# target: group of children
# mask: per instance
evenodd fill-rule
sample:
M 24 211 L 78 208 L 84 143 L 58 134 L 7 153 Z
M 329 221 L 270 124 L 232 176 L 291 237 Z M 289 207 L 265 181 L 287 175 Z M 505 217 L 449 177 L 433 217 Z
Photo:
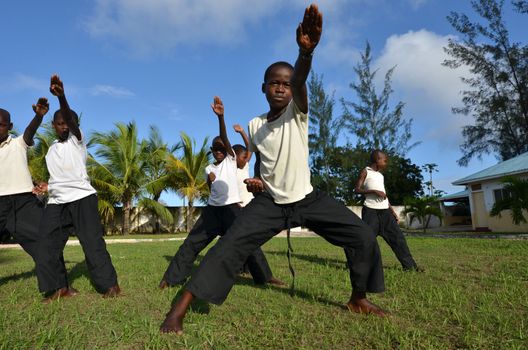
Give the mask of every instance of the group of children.
M 33 138 L 49 108 L 48 100 L 41 97 L 33 108 L 35 116 L 24 132 L 23 136 L 13 137 L 9 133 L 13 126 L 9 112 L 0 109 L 0 162 L 4 165 L 0 185 L 0 230 L 8 226 L 14 237 L 34 260 L 39 289 L 45 296 L 45 301 L 76 295 L 77 291 L 69 285 L 63 254 L 64 247 L 72 227 L 79 240 L 84 252 L 91 279 L 98 290 L 105 297 L 112 297 L 120 294 L 117 276 L 103 238 L 103 228 L 100 221 L 96 191 L 90 183 L 86 168 L 87 152 L 84 136 L 79 127 L 77 114 L 70 109 L 64 93 L 64 85 L 58 75 L 51 76 L 50 92 L 58 98 L 60 109 L 54 113 L 52 125 L 58 139 L 49 147 L 46 157 L 46 163 L 49 174 L 48 183 L 33 184 L 27 161 L 27 148 L 33 144 Z M 48 199 L 45 207 L 39 200 L 36 195 L 48 192 Z
M 242 136 L 245 145 L 231 145 L 226 131 L 223 102 L 216 96 L 211 107 L 219 122 L 219 135 L 213 139 L 211 151 L 215 161 L 205 169 L 210 197 L 198 220 L 168 266 L 159 285 L 160 289 L 184 283 L 184 291 L 166 316 L 160 328 L 161 332 L 182 334 L 185 314 L 195 297 L 220 305 L 225 300 L 243 266 L 247 266 L 256 284 L 268 283 L 281 286 L 285 283 L 275 278 L 260 247 L 278 233 L 296 226 L 307 227 L 331 243 L 344 249 L 349 269 L 352 291 L 347 306 L 350 311 L 385 316 L 387 312 L 367 300 L 367 293 L 378 293 L 384 291 L 384 276 L 376 234 L 380 234 L 390 245 L 405 269 L 417 269 L 397 222 L 397 217 L 387 199 L 381 173 L 387 163 L 387 156 L 380 151 L 373 152 L 371 165 L 361 173 L 355 190 L 366 197 L 362 220 L 342 204 L 312 186 L 310 182 L 308 139 L 308 101 L 306 81 L 311 68 L 312 56 L 322 34 L 322 16 L 316 5 L 311 5 L 305 12 L 296 34 L 299 51 L 295 67 L 286 62 L 277 62 L 266 68 L 262 88 L 269 105 L 269 111 L 251 120 L 249 124 L 249 138 L 238 124 L 233 129 Z M 77 115 L 69 107 L 61 80 L 53 75 L 49 91 L 59 99 L 60 108 L 54 115 L 52 124 L 58 137 L 45 156 L 50 176 L 48 184 L 33 185 L 28 168 L 26 151 L 33 143 L 33 137 L 49 107 L 46 99 L 42 98 L 33 107 L 36 115 L 21 137 L 9 136 L 12 125 L 8 111 L 0 109 L 0 163 L 8 164 L 0 181 L 0 231 L 9 219 L 15 220 L 11 232 L 35 262 L 39 288 L 47 301 L 77 294 L 76 290 L 69 286 L 62 253 L 72 225 L 81 243 L 91 277 L 98 290 L 107 298 L 121 294 L 116 273 L 106 248 L 97 207 L 96 190 L 91 186 L 86 170 L 87 151 L 84 136 L 79 127 Z M 219 240 L 207 253 L 195 271 L 193 265 L 199 253 L 219 235 Z M 48 191 L 48 204 L 44 207 L 34 194 Z M 253 178 L 249 177 L 249 160 L 254 153 L 256 160 Z

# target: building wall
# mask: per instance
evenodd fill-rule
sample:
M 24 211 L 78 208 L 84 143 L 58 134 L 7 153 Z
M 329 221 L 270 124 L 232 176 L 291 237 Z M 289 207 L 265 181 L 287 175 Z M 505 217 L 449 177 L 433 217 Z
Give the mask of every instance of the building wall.
M 481 182 L 481 190 L 471 190 L 470 203 L 472 216 L 473 228 L 476 229 L 487 227 L 492 231 L 515 232 L 528 232 L 528 224 L 515 225 L 511 219 L 511 215 L 509 211 L 504 211 L 501 213 L 501 217 L 493 217 L 489 214 L 495 202 L 494 191 L 498 189 L 502 189 L 505 185 L 498 179 Z M 528 178 L 528 174 L 520 177 L 524 179 Z M 524 217 L 528 217 L 527 212 Z

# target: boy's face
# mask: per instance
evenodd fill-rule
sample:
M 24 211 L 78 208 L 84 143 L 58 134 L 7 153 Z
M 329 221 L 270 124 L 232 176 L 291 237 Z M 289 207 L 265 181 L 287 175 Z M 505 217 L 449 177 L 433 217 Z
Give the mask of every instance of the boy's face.
M 52 123 L 52 125 L 55 131 L 57 136 L 60 141 L 64 141 L 68 138 L 69 132 L 69 128 L 62 116 L 58 115 Z
M 237 160 L 236 158 L 237 163 L 237 167 L 240 169 L 243 169 L 247 163 L 248 161 L 248 152 L 246 151 L 242 151 L 237 154 Z
M 216 162 L 221 162 L 225 159 L 227 152 L 225 146 L 221 140 L 214 140 L 214 141 L 211 148 L 212 154 Z
M 385 170 L 388 166 L 388 162 L 389 163 L 387 155 L 383 154 L 381 154 L 377 159 L 376 164 L 379 170 L 381 171 Z
M 0 141 L 4 142 L 3 141 L 8 138 L 9 132 L 12 129 L 13 125 L 8 118 L 0 114 Z
M 290 68 L 282 66 L 277 66 L 272 69 L 269 74 L 266 82 L 264 83 L 262 88 L 271 109 L 278 110 L 282 109 L 288 105 L 292 98 L 291 83 L 290 84 L 293 72 Z

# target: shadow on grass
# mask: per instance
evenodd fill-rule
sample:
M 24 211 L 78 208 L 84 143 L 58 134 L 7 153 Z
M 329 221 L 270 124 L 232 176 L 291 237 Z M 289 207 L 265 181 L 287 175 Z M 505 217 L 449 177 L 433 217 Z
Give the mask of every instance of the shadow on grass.
M 68 284 L 73 287 L 73 282 L 79 278 L 84 276 L 85 277 L 89 280 L 91 285 L 98 293 L 103 293 L 107 291 L 103 290 L 102 290 L 95 285 L 87 268 L 87 266 L 85 260 L 76 263 L 71 269 L 67 271 Z
M 347 264 L 345 260 L 336 259 L 332 258 L 323 258 L 316 255 L 312 255 L 300 254 L 294 252 L 291 257 L 298 259 L 317 264 L 331 267 L 342 270 L 344 269 L 348 270 Z M 265 254 L 268 255 L 273 255 L 282 256 L 287 260 L 287 251 L 266 251 Z
M 0 287 L 10 282 L 25 279 L 31 278 L 35 276 L 35 270 L 34 268 L 30 271 L 23 272 L 0 278 Z
M 322 304 L 334 306 L 342 309 L 346 309 L 345 304 L 341 303 L 322 297 L 317 297 L 301 290 L 295 289 L 292 296 L 289 286 L 281 287 L 273 285 L 268 284 L 262 285 L 255 285 L 252 279 L 248 277 L 244 276 L 239 276 L 236 284 L 240 285 L 244 285 L 253 286 L 257 288 L 264 289 L 271 289 L 274 291 L 286 294 L 292 297 L 297 297 L 309 301 L 315 301 Z
M 326 258 L 320 257 L 316 255 L 308 255 L 304 254 L 292 253 L 292 257 L 297 259 L 330 267 L 341 270 L 348 270 L 348 266 L 345 257 L 343 260 L 332 258 Z M 268 251 L 264 253 L 268 255 L 273 255 L 282 256 L 287 260 L 287 253 L 284 251 Z M 400 265 L 396 264 L 397 265 L 383 265 L 383 269 L 404 271 Z

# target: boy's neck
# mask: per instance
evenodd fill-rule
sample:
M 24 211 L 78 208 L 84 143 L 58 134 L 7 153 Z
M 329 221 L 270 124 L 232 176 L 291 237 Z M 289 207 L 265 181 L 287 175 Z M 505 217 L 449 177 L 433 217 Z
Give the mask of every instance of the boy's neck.
M 270 122 L 271 122 L 281 117 L 282 115 L 285 111 L 287 107 L 286 105 L 285 107 L 284 107 L 280 109 L 274 109 L 270 108 L 270 110 L 267 114 L 267 121 Z
M 371 164 L 370 167 L 372 169 L 375 171 L 379 171 L 379 169 L 377 165 L 378 164 L 373 163 L 375 164 Z

